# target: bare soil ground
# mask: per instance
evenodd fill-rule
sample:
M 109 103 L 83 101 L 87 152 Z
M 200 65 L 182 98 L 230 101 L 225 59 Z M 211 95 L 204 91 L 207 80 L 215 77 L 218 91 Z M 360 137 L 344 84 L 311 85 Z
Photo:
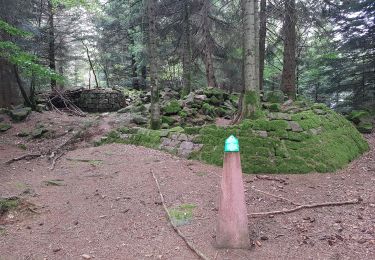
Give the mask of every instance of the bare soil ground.
M 214 245 L 219 186 L 221 169 L 195 161 L 186 160 L 162 152 L 134 146 L 113 144 L 97 147 L 89 146 L 89 139 L 107 131 L 112 125 L 107 118 L 93 117 L 84 119 L 51 113 L 33 114 L 25 123 L 15 124 L 6 134 L 0 134 L 0 197 L 19 196 L 24 202 L 21 207 L 0 217 L 0 259 L 81 259 L 85 257 L 93 259 L 200 259 L 186 245 L 173 229 L 165 213 L 152 172 L 158 179 L 168 208 L 184 204 L 196 205 L 192 219 L 188 224 L 178 227 L 195 246 L 210 259 L 375 259 L 375 134 L 366 135 L 372 149 L 340 172 L 328 174 L 245 176 L 246 199 L 249 213 L 289 209 L 301 204 L 309 204 L 362 199 L 360 204 L 304 209 L 291 213 L 270 215 L 262 217 L 249 217 L 249 228 L 254 245 L 248 250 L 236 250 L 216 249 Z M 4 162 L 27 153 L 52 150 L 64 141 L 69 134 L 85 124 L 92 129 L 86 139 L 58 160 L 54 169 L 50 170 L 51 162 L 44 157 L 28 161 L 23 160 L 8 164 Z M 54 130 L 54 138 L 31 140 L 15 136 L 23 129 L 32 129 L 39 121 Z

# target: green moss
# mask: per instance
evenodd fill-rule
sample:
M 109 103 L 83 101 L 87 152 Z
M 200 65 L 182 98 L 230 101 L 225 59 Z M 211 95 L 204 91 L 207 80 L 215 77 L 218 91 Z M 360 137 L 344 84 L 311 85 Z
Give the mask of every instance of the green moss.
M 11 128 L 13 127 L 9 124 L 0 123 L 0 132 L 5 132 Z
M 179 226 L 187 224 L 192 220 L 193 216 L 193 211 L 196 207 L 195 205 L 191 204 L 183 204 L 179 206 L 169 209 L 168 211 L 171 218 L 171 221 L 177 226 Z
M 5 198 L 7 199 L 0 198 L 0 216 L 4 214 L 10 210 L 14 209 L 15 208 L 19 205 L 19 199 L 15 198 Z
M 185 129 L 184 129 L 186 134 L 192 135 L 199 134 L 199 131 L 203 128 L 201 127 L 185 127 Z
M 274 103 L 269 106 L 269 110 L 272 112 L 277 112 L 281 111 L 281 107 L 280 104 L 276 103 Z
M 174 115 L 178 114 L 178 112 L 182 109 L 178 101 L 176 100 L 171 100 L 171 101 L 167 103 L 165 107 L 163 109 L 164 114 L 167 115 Z
M 167 125 L 171 126 L 178 121 L 174 118 L 169 116 L 162 116 L 161 118 L 161 122 L 164 123 L 169 124 Z
M 358 130 L 362 133 L 368 133 L 368 134 L 372 132 L 373 128 L 373 124 L 370 122 L 360 122 L 357 127 Z
M 184 119 L 188 117 L 188 113 L 185 111 L 181 110 L 178 114 L 182 119 Z
M 270 91 L 266 92 L 264 96 L 266 101 L 272 103 L 283 103 L 284 101 L 284 94 L 283 92 L 279 90 L 274 90 L 276 91 Z
M 203 114 L 214 117 L 216 116 L 215 107 L 210 105 L 211 104 L 205 103 L 202 106 L 202 110 Z
M 260 97 L 258 92 L 256 91 L 246 91 L 244 100 L 246 105 L 251 105 L 257 107 L 259 107 L 260 103 Z
M 290 173 L 325 172 L 334 171 L 341 168 L 368 149 L 368 145 L 361 135 L 345 118 L 328 109 L 326 115 L 317 115 L 311 110 L 298 113 L 293 116 L 294 120 L 299 123 L 304 130 L 315 128 L 321 126 L 324 130 L 318 135 L 314 135 L 309 131 L 296 133 L 291 131 L 286 120 L 275 120 L 269 121 L 264 119 L 252 120 L 244 120 L 240 125 L 227 129 L 219 127 L 204 127 L 200 130 L 199 141 L 204 145 L 201 151 L 193 155 L 194 159 L 202 160 L 208 163 L 221 166 L 223 159 L 223 146 L 225 138 L 234 133 L 239 138 L 240 146 L 242 167 L 244 172 L 249 173 Z M 263 138 L 259 137 L 253 134 L 253 130 L 258 130 L 267 131 L 269 137 Z

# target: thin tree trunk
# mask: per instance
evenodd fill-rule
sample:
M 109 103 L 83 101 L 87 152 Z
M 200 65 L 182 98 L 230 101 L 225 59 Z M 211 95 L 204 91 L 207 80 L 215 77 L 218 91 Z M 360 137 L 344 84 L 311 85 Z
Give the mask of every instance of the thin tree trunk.
M 295 99 L 296 91 L 295 85 L 296 77 L 295 73 L 296 71 L 296 21 L 295 0 L 285 0 L 285 13 L 283 29 L 284 29 L 284 43 L 283 66 L 281 85 L 281 90 L 291 99 Z
M 140 86 L 138 77 L 137 68 L 136 58 L 134 54 L 135 53 L 131 53 L 131 62 L 132 80 L 132 87 L 135 89 L 139 90 Z M 129 41 L 131 46 L 134 46 L 135 42 L 134 41 L 133 32 L 129 32 L 131 33 L 128 33 Z
M 183 30 L 183 55 L 182 59 L 183 67 L 183 97 L 191 92 L 191 45 L 190 24 L 190 8 L 189 1 L 185 1 L 184 5 Z
M 210 0 L 203 0 L 202 12 L 203 20 L 202 26 L 204 41 L 204 59 L 206 74 L 207 79 L 207 83 L 209 87 L 217 87 L 217 84 L 214 71 L 213 61 L 212 54 L 212 50 L 210 32 L 210 22 L 209 18 L 210 12 L 210 4 L 211 4 Z
M 259 36 L 256 35 L 259 33 L 257 18 L 258 12 L 257 0 L 243 0 L 243 24 L 244 36 L 243 40 L 244 50 L 243 79 L 244 86 L 242 95 L 241 95 L 239 107 L 240 108 L 239 113 L 234 121 L 235 124 L 245 118 L 251 117 L 255 113 L 259 106 L 260 101 L 259 86 L 259 70 L 258 66 L 259 62 Z
M 155 5 L 154 0 L 147 0 L 147 10 L 149 27 L 148 34 L 148 53 L 149 57 L 150 77 L 151 99 L 151 108 L 150 106 L 151 114 L 151 129 L 159 129 L 161 121 L 160 120 L 159 94 L 157 72 L 157 51 L 156 36 L 157 38 L 156 32 Z
M 52 2 L 52 0 L 48 0 L 48 5 L 49 17 L 48 21 L 49 39 L 49 48 L 48 52 L 49 56 L 49 67 L 54 73 L 56 70 L 55 51 L 55 36 L 54 17 L 54 12 Z M 55 79 L 51 78 L 51 90 L 55 89 L 56 85 L 57 84 Z
M 22 96 L 26 105 L 26 106 L 30 107 L 34 110 L 35 110 L 35 106 L 32 103 L 28 96 L 24 87 L 16 66 L 14 64 L 13 68 L 15 77 L 16 77 L 17 83 Z
M 261 93 L 263 90 L 264 79 L 263 78 L 264 73 L 265 55 L 265 50 L 266 34 L 267 24 L 266 7 L 267 1 L 265 0 L 261 0 L 260 3 L 260 7 L 259 20 L 260 24 L 259 35 L 259 88 Z
M 90 56 L 88 47 L 84 42 L 83 40 L 81 41 L 86 50 L 86 52 L 88 59 L 91 71 L 93 72 L 94 77 L 96 85 L 96 88 L 99 88 L 99 84 L 97 78 L 94 68 L 93 63 Z

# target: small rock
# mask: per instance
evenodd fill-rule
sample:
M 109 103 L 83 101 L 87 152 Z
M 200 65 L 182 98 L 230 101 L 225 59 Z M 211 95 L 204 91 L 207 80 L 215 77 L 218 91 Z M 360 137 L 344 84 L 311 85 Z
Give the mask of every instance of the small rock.
M 87 254 L 83 254 L 82 257 L 84 259 L 91 259 L 91 256 Z
M 290 99 L 286 101 L 281 105 L 285 106 L 289 106 L 293 104 L 293 100 Z
M 264 241 L 268 240 L 269 238 L 266 236 L 261 236 L 260 239 Z
M 78 225 L 79 223 L 77 220 L 73 222 L 74 225 Z
M 261 242 L 257 240 L 256 242 L 255 242 L 258 247 L 261 247 L 262 245 L 262 243 Z
M 61 248 L 54 248 L 53 251 L 55 253 L 61 251 Z
M 290 127 L 292 132 L 302 132 L 303 130 L 297 122 L 293 121 L 289 121 L 287 122 Z
M 363 244 L 367 242 L 367 239 L 363 238 L 362 238 L 357 241 L 359 244 Z

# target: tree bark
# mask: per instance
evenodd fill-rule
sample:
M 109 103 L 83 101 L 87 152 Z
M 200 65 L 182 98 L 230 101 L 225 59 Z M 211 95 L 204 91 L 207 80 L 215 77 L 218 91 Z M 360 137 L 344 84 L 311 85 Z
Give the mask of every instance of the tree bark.
M 84 47 L 85 48 L 89 63 L 91 71 L 93 72 L 94 77 L 96 85 L 96 88 L 99 88 L 99 84 L 97 78 L 94 68 L 93 63 L 90 56 L 88 47 L 84 42 L 83 40 L 81 41 Z
M 55 51 L 55 36 L 54 17 L 54 12 L 52 2 L 52 0 L 48 0 L 48 9 L 49 15 L 48 22 L 49 40 L 48 38 L 49 44 L 48 54 L 49 60 L 49 67 L 54 73 L 56 70 Z M 55 79 L 51 78 L 51 88 L 52 90 L 56 87 L 57 83 Z
M 191 45 L 190 24 L 190 6 L 189 1 L 185 1 L 184 5 L 183 24 L 183 53 L 182 58 L 183 72 L 183 96 L 188 95 L 191 91 Z
M 209 87 L 217 87 L 216 77 L 215 76 L 213 63 L 212 52 L 212 47 L 210 32 L 210 22 L 209 18 L 210 12 L 210 4 L 211 4 L 210 0 L 203 0 L 202 13 L 203 23 L 202 21 L 202 26 L 204 41 L 204 47 L 203 51 L 204 55 L 204 59 L 207 81 L 207 83 Z
M 260 22 L 259 33 L 259 88 L 261 93 L 263 90 L 264 79 L 263 78 L 264 74 L 265 54 L 266 31 L 267 25 L 266 6 L 267 2 L 266 0 L 261 0 L 260 3 L 259 24 Z
M 243 43 L 244 48 L 243 81 L 244 83 L 243 92 L 240 99 L 240 109 L 239 113 L 234 121 L 235 124 L 245 118 L 253 116 L 259 106 L 260 101 L 259 86 L 259 38 L 258 33 L 259 33 L 257 17 L 258 15 L 258 9 L 257 0 L 243 0 L 243 28 L 244 32 Z
M 156 36 L 155 1 L 153 0 L 148 0 L 147 3 L 148 25 L 148 49 L 150 73 L 151 102 L 151 108 L 150 106 L 151 114 L 151 129 L 159 129 L 161 124 L 160 117 L 159 94 L 158 82 L 157 73 L 157 47 L 156 40 L 157 34 Z
M 13 68 L 13 65 L 11 64 L 6 60 L 0 57 L 0 107 L 10 108 L 12 106 L 22 103 L 22 101 L 20 95 L 19 90 Z
M 284 46 L 283 63 L 283 67 L 281 83 L 281 88 L 283 92 L 287 95 L 289 99 L 295 99 L 296 91 L 295 83 L 296 81 L 296 77 L 295 73 L 296 67 L 296 19 L 295 0 L 285 0 L 285 13 L 283 29 L 284 29 Z

